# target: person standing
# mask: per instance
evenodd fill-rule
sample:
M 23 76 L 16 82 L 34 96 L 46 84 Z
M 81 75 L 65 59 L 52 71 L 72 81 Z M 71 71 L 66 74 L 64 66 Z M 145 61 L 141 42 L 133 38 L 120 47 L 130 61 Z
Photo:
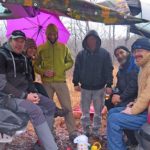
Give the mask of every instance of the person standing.
M 93 102 L 95 112 L 94 115 L 93 125 L 92 132 L 95 136 L 99 136 L 99 131 L 101 119 L 101 111 L 103 107 L 104 101 L 104 95 L 105 89 L 107 94 L 111 94 L 112 92 L 111 86 L 112 84 L 113 78 L 112 73 L 113 69 L 112 62 L 110 55 L 105 49 L 101 48 L 101 40 L 98 34 L 95 30 L 91 30 L 85 37 L 82 44 L 83 46 L 83 50 L 79 52 L 76 58 L 74 71 L 73 76 L 73 81 L 74 87 L 76 91 L 80 91 L 81 89 L 81 105 L 82 115 L 81 119 L 84 133 L 85 134 L 89 136 L 91 133 L 90 113 L 89 112 L 91 103 Z
M 65 120 L 69 134 L 70 139 L 73 140 L 76 135 L 75 119 L 74 119 L 72 111 L 71 102 L 69 91 L 68 87 L 66 83 L 66 71 L 70 69 L 71 68 L 73 64 L 73 60 L 71 56 L 70 51 L 65 44 L 58 42 L 58 29 L 54 24 L 50 24 L 47 26 L 46 33 L 47 41 L 42 46 L 41 44 L 38 48 L 38 55 L 36 60 L 34 64 L 35 72 L 39 73 L 41 76 L 42 82 L 49 96 L 49 97 L 54 98 L 54 94 L 55 92 L 61 105 L 63 109 L 67 110 L 68 112 L 65 116 Z
M 25 43 L 25 47 L 24 48 L 25 54 L 28 59 L 29 64 L 30 68 L 30 72 L 32 73 L 32 77 L 34 82 L 33 83 L 38 92 L 39 93 L 47 97 L 49 97 L 48 94 L 41 83 L 37 82 L 35 82 L 36 77 L 34 69 L 34 62 L 37 56 L 37 46 L 35 40 L 31 38 L 27 38 Z M 68 112 L 68 111 L 61 109 L 56 106 L 55 111 L 54 117 L 64 117 Z

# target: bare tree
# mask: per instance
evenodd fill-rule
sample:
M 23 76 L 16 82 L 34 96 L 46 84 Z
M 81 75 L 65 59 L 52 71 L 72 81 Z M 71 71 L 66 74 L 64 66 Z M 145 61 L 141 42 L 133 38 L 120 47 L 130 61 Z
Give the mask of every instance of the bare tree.
M 0 21 L 0 45 L 1 45 L 7 40 L 6 35 L 6 21 Z
M 112 25 L 106 25 L 102 23 L 97 23 L 86 21 L 82 21 L 70 19 L 62 18 L 62 20 L 65 25 L 69 30 L 71 34 L 70 39 L 68 43 L 68 45 L 72 51 L 74 58 L 78 52 L 82 49 L 82 42 L 85 36 L 89 30 L 94 29 L 97 31 L 100 36 L 100 37 L 102 40 L 102 46 L 108 50 L 112 55 L 113 57 L 113 51 L 116 46 L 121 45 L 119 44 L 125 45 L 130 47 L 130 44 L 127 43 L 131 41 L 132 37 L 131 38 L 128 30 L 128 41 L 126 41 L 126 37 L 127 29 L 124 27 Z M 91 2 L 95 3 L 99 2 L 99 0 L 88 0 Z

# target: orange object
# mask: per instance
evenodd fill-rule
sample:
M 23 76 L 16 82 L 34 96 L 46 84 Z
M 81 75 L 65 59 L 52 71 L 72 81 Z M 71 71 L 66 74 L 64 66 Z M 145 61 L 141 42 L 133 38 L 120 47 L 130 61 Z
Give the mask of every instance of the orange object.
M 104 106 L 101 113 L 102 115 L 106 115 L 108 111 L 106 106 Z

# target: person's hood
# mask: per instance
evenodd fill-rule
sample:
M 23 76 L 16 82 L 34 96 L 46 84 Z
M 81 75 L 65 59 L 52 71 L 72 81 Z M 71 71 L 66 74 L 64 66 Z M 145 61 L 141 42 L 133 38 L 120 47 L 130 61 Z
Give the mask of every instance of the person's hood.
M 10 51 L 13 51 L 9 43 L 10 42 L 5 42 L 3 45 L 3 47 Z
M 58 30 L 57 26 L 53 24 L 49 24 L 46 29 L 46 36 L 47 36 L 52 32 L 53 32 L 57 34 L 58 34 Z
M 57 35 L 57 37 L 54 42 L 49 41 L 52 43 L 50 44 L 52 44 L 56 43 L 58 39 L 58 29 L 56 25 L 55 24 L 51 24 L 51 23 L 47 26 L 46 30 L 45 34 L 46 32 L 46 37 L 48 37 L 48 35 L 52 32 L 56 33 Z M 47 39 L 49 42 L 48 38 Z
M 139 72 L 139 67 L 136 65 L 135 60 L 135 59 L 132 54 L 129 54 L 127 58 L 127 59 L 126 63 L 122 66 L 119 67 L 120 72 L 121 71 L 130 72 L 132 70 L 136 70 L 134 71 Z
M 13 50 L 11 46 L 9 41 L 3 44 L 3 46 L 4 48 L 12 52 L 13 53 L 15 53 L 17 55 L 22 55 L 22 53 L 18 54 Z
M 98 34 L 95 30 L 92 30 L 88 32 L 84 39 L 82 43 L 83 48 L 86 50 L 88 50 L 87 43 L 87 38 L 90 36 L 94 36 L 97 40 L 97 44 L 96 49 L 99 49 L 101 46 L 101 40 Z

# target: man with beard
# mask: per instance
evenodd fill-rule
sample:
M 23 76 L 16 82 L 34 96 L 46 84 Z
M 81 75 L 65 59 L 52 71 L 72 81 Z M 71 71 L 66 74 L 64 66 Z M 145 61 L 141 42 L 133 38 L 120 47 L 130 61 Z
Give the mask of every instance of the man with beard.
M 115 55 L 120 65 L 119 68 L 117 75 L 117 83 L 113 94 L 111 99 L 105 101 L 105 106 L 106 104 L 108 110 L 114 107 L 124 107 L 130 102 L 134 101 L 134 100 L 137 96 L 138 87 L 137 84 L 137 78 L 139 69 L 135 63 L 135 60 L 133 56 L 130 52 L 128 48 L 124 46 L 118 46 L 114 51 L 114 55 Z M 136 137 L 135 139 L 134 131 L 130 130 L 126 130 L 124 131 L 127 136 L 127 140 L 128 148 L 135 147 L 137 144 Z
M 128 104 L 127 107 L 120 107 L 114 108 L 109 111 L 108 118 L 107 126 L 108 146 L 108 150 L 126 150 L 126 146 L 124 142 L 123 135 L 123 133 L 124 129 L 137 130 L 145 123 L 146 123 L 147 117 L 147 110 L 149 105 L 150 99 L 150 91 L 149 93 L 150 85 L 150 40 L 146 38 L 140 38 L 142 39 L 138 39 L 133 43 L 132 47 L 132 51 L 134 58 L 135 56 L 136 64 L 140 67 L 140 71 L 138 77 L 138 95 L 133 104 L 133 102 Z
M 119 63 L 119 69 L 117 73 L 117 82 L 116 86 L 114 90 L 114 94 L 113 94 L 111 102 L 113 104 L 110 104 L 110 101 L 106 101 L 107 108 L 110 109 L 115 106 L 125 106 L 130 102 L 134 100 L 137 96 L 137 92 L 138 88 L 137 83 L 137 77 L 139 69 L 135 63 L 135 60 L 133 56 L 130 52 L 129 49 L 124 46 L 119 46 L 114 50 L 114 54 Z

